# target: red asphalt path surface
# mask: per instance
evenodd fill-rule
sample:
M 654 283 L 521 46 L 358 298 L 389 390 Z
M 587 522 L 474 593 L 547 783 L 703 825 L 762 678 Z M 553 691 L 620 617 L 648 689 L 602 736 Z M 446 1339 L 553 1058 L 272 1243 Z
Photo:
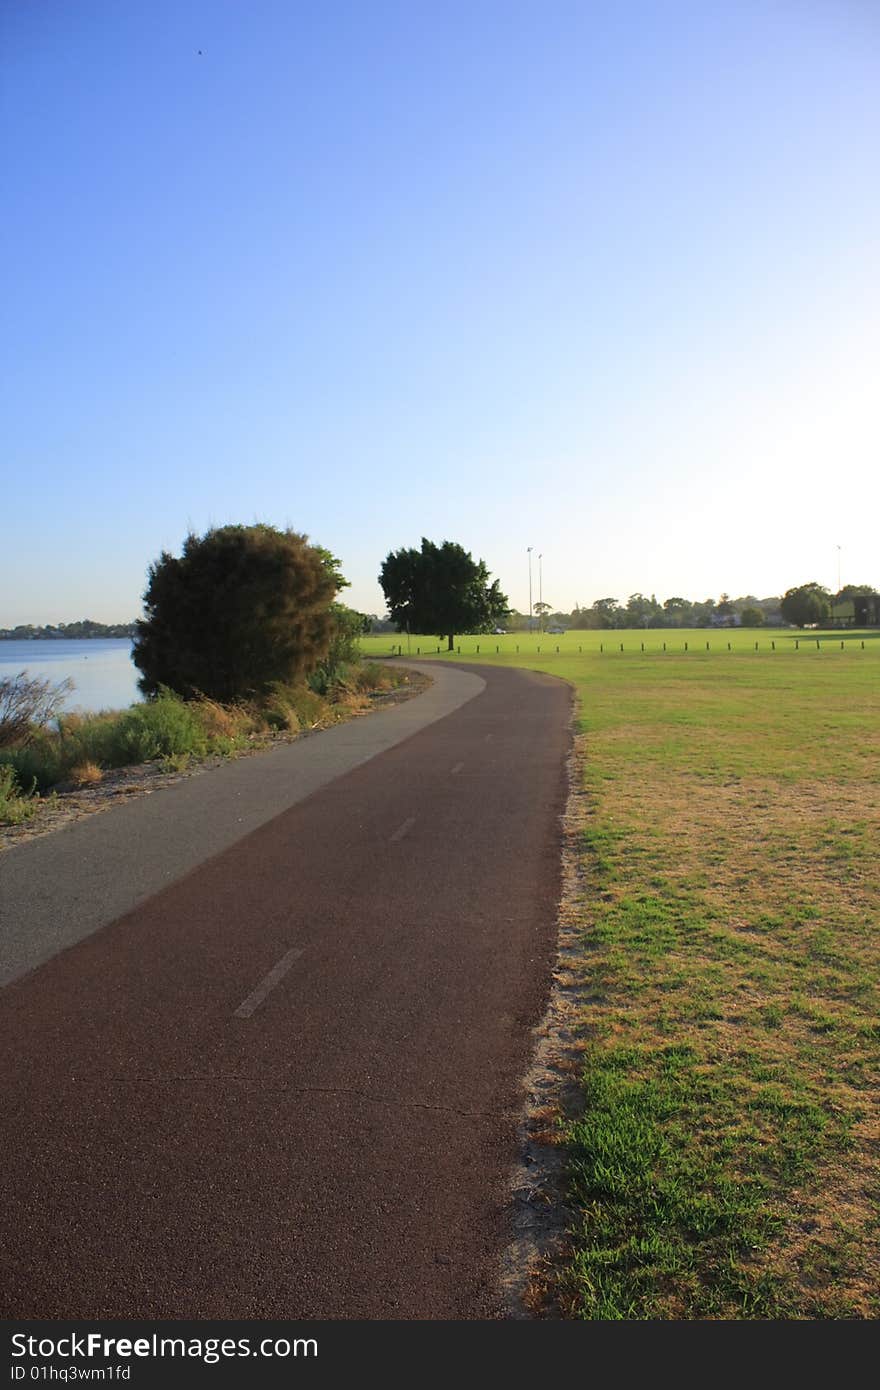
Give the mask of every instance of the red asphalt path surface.
M 327 785 L 130 912 L 7 987 L 0 998 L 7 1065 L 3 1079 L 2 1246 L 0 1313 L 4 1318 L 382 1319 L 490 1319 L 506 1316 L 499 1285 L 501 1257 L 510 1234 L 509 1184 L 532 1036 L 547 1001 L 554 954 L 571 691 L 559 681 L 527 672 L 479 668 L 487 689 L 460 709 Z

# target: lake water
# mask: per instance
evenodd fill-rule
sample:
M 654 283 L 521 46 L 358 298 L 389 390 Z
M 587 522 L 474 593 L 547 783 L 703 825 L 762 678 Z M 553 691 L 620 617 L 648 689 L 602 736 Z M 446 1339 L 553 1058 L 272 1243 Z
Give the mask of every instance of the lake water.
M 131 639 L 95 638 L 83 640 L 0 640 L 0 677 L 10 677 L 25 669 L 31 677 L 50 680 L 53 684 L 70 676 L 75 687 L 65 701 L 65 709 L 90 711 L 125 708 L 142 698 L 137 688 L 138 672 L 131 659 Z

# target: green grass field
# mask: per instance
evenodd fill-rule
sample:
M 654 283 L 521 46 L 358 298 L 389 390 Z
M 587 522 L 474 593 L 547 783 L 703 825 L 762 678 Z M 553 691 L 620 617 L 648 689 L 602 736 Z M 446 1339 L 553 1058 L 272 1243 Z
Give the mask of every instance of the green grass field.
M 456 653 L 447 653 L 447 641 L 434 636 L 397 634 L 368 635 L 359 642 L 365 656 L 378 657 L 394 654 L 417 656 L 506 656 L 545 657 L 603 654 L 667 653 L 703 653 L 796 651 L 820 650 L 880 650 L 880 630 L 799 631 L 795 629 L 665 629 L 590 631 L 570 630 L 560 635 L 514 633 L 503 635 L 456 636 Z
M 565 1147 L 572 1221 L 567 1259 L 547 1270 L 542 1282 L 543 1308 L 582 1319 L 871 1319 L 880 1314 L 880 999 L 880 633 L 732 632 L 569 633 L 562 637 L 462 638 L 455 659 L 544 669 L 572 683 L 577 693 L 576 774 L 566 832 L 574 862 L 564 914 L 577 931 L 575 1043 L 583 1109 L 556 1116 L 555 1136 Z M 411 655 L 436 653 L 436 638 L 411 638 Z M 364 645 L 373 653 L 388 653 L 392 639 L 371 638 Z

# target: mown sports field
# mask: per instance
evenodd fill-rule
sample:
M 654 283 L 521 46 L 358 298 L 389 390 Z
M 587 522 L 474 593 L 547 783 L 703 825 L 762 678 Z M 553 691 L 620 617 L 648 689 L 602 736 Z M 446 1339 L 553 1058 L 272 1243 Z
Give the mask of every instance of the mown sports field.
M 799 631 L 795 629 L 718 629 L 572 630 L 560 634 L 519 632 L 497 635 L 455 636 L 455 653 L 447 652 L 447 639 L 431 635 L 383 634 L 369 635 L 359 640 L 364 656 L 376 658 L 391 655 L 465 657 L 471 660 L 495 655 L 530 658 L 521 664 L 532 664 L 530 659 L 539 656 L 549 660 L 557 656 L 657 653 L 675 654 L 794 651 L 825 650 L 880 650 L 880 631 L 872 630 Z M 541 664 L 539 669 L 556 670 L 555 666 Z
M 586 1319 L 875 1318 L 880 1314 L 880 1000 L 880 632 L 650 631 L 461 637 L 447 660 L 509 663 L 548 671 L 572 683 L 578 695 L 576 771 L 566 832 L 573 865 L 563 919 L 578 932 L 580 956 L 565 968 L 577 1000 L 574 1029 L 582 1113 L 557 1115 L 551 1130 L 566 1150 L 572 1219 L 567 1258 L 544 1276 L 544 1309 Z M 436 637 L 366 638 L 365 653 L 436 656 Z

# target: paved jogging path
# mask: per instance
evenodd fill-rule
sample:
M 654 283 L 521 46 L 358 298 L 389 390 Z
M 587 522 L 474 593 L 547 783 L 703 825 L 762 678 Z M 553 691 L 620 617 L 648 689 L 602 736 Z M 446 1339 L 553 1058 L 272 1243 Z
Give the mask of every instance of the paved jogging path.
M 431 676 L 434 685 L 424 694 L 399 706 L 374 712 L 251 758 L 241 758 L 162 791 L 77 822 L 61 832 L 27 842 L 0 855 L 0 985 L 4 985 L 96 930 L 339 776 L 407 738 L 456 709 L 483 690 L 485 683 L 476 673 L 410 662 L 406 664 Z
M 120 916 L 82 938 L 2 990 L 0 1015 L 8 1064 L 0 1093 L 7 1137 L 0 1173 L 0 1315 L 9 1318 L 491 1318 L 504 1315 L 497 1278 L 508 1229 L 508 1183 L 531 1035 L 546 1002 L 553 959 L 570 693 L 562 683 L 534 673 L 480 668 L 481 693 L 292 804 Z M 166 842 L 178 843 L 189 818 L 178 786 L 140 802 L 164 808 Z M 133 805 L 92 819 L 96 826 L 138 808 Z M 41 842 L 48 848 L 79 829 L 76 825 Z M 219 772 L 180 786 L 208 789 Z M 403 716 L 424 696 L 387 715 Z

